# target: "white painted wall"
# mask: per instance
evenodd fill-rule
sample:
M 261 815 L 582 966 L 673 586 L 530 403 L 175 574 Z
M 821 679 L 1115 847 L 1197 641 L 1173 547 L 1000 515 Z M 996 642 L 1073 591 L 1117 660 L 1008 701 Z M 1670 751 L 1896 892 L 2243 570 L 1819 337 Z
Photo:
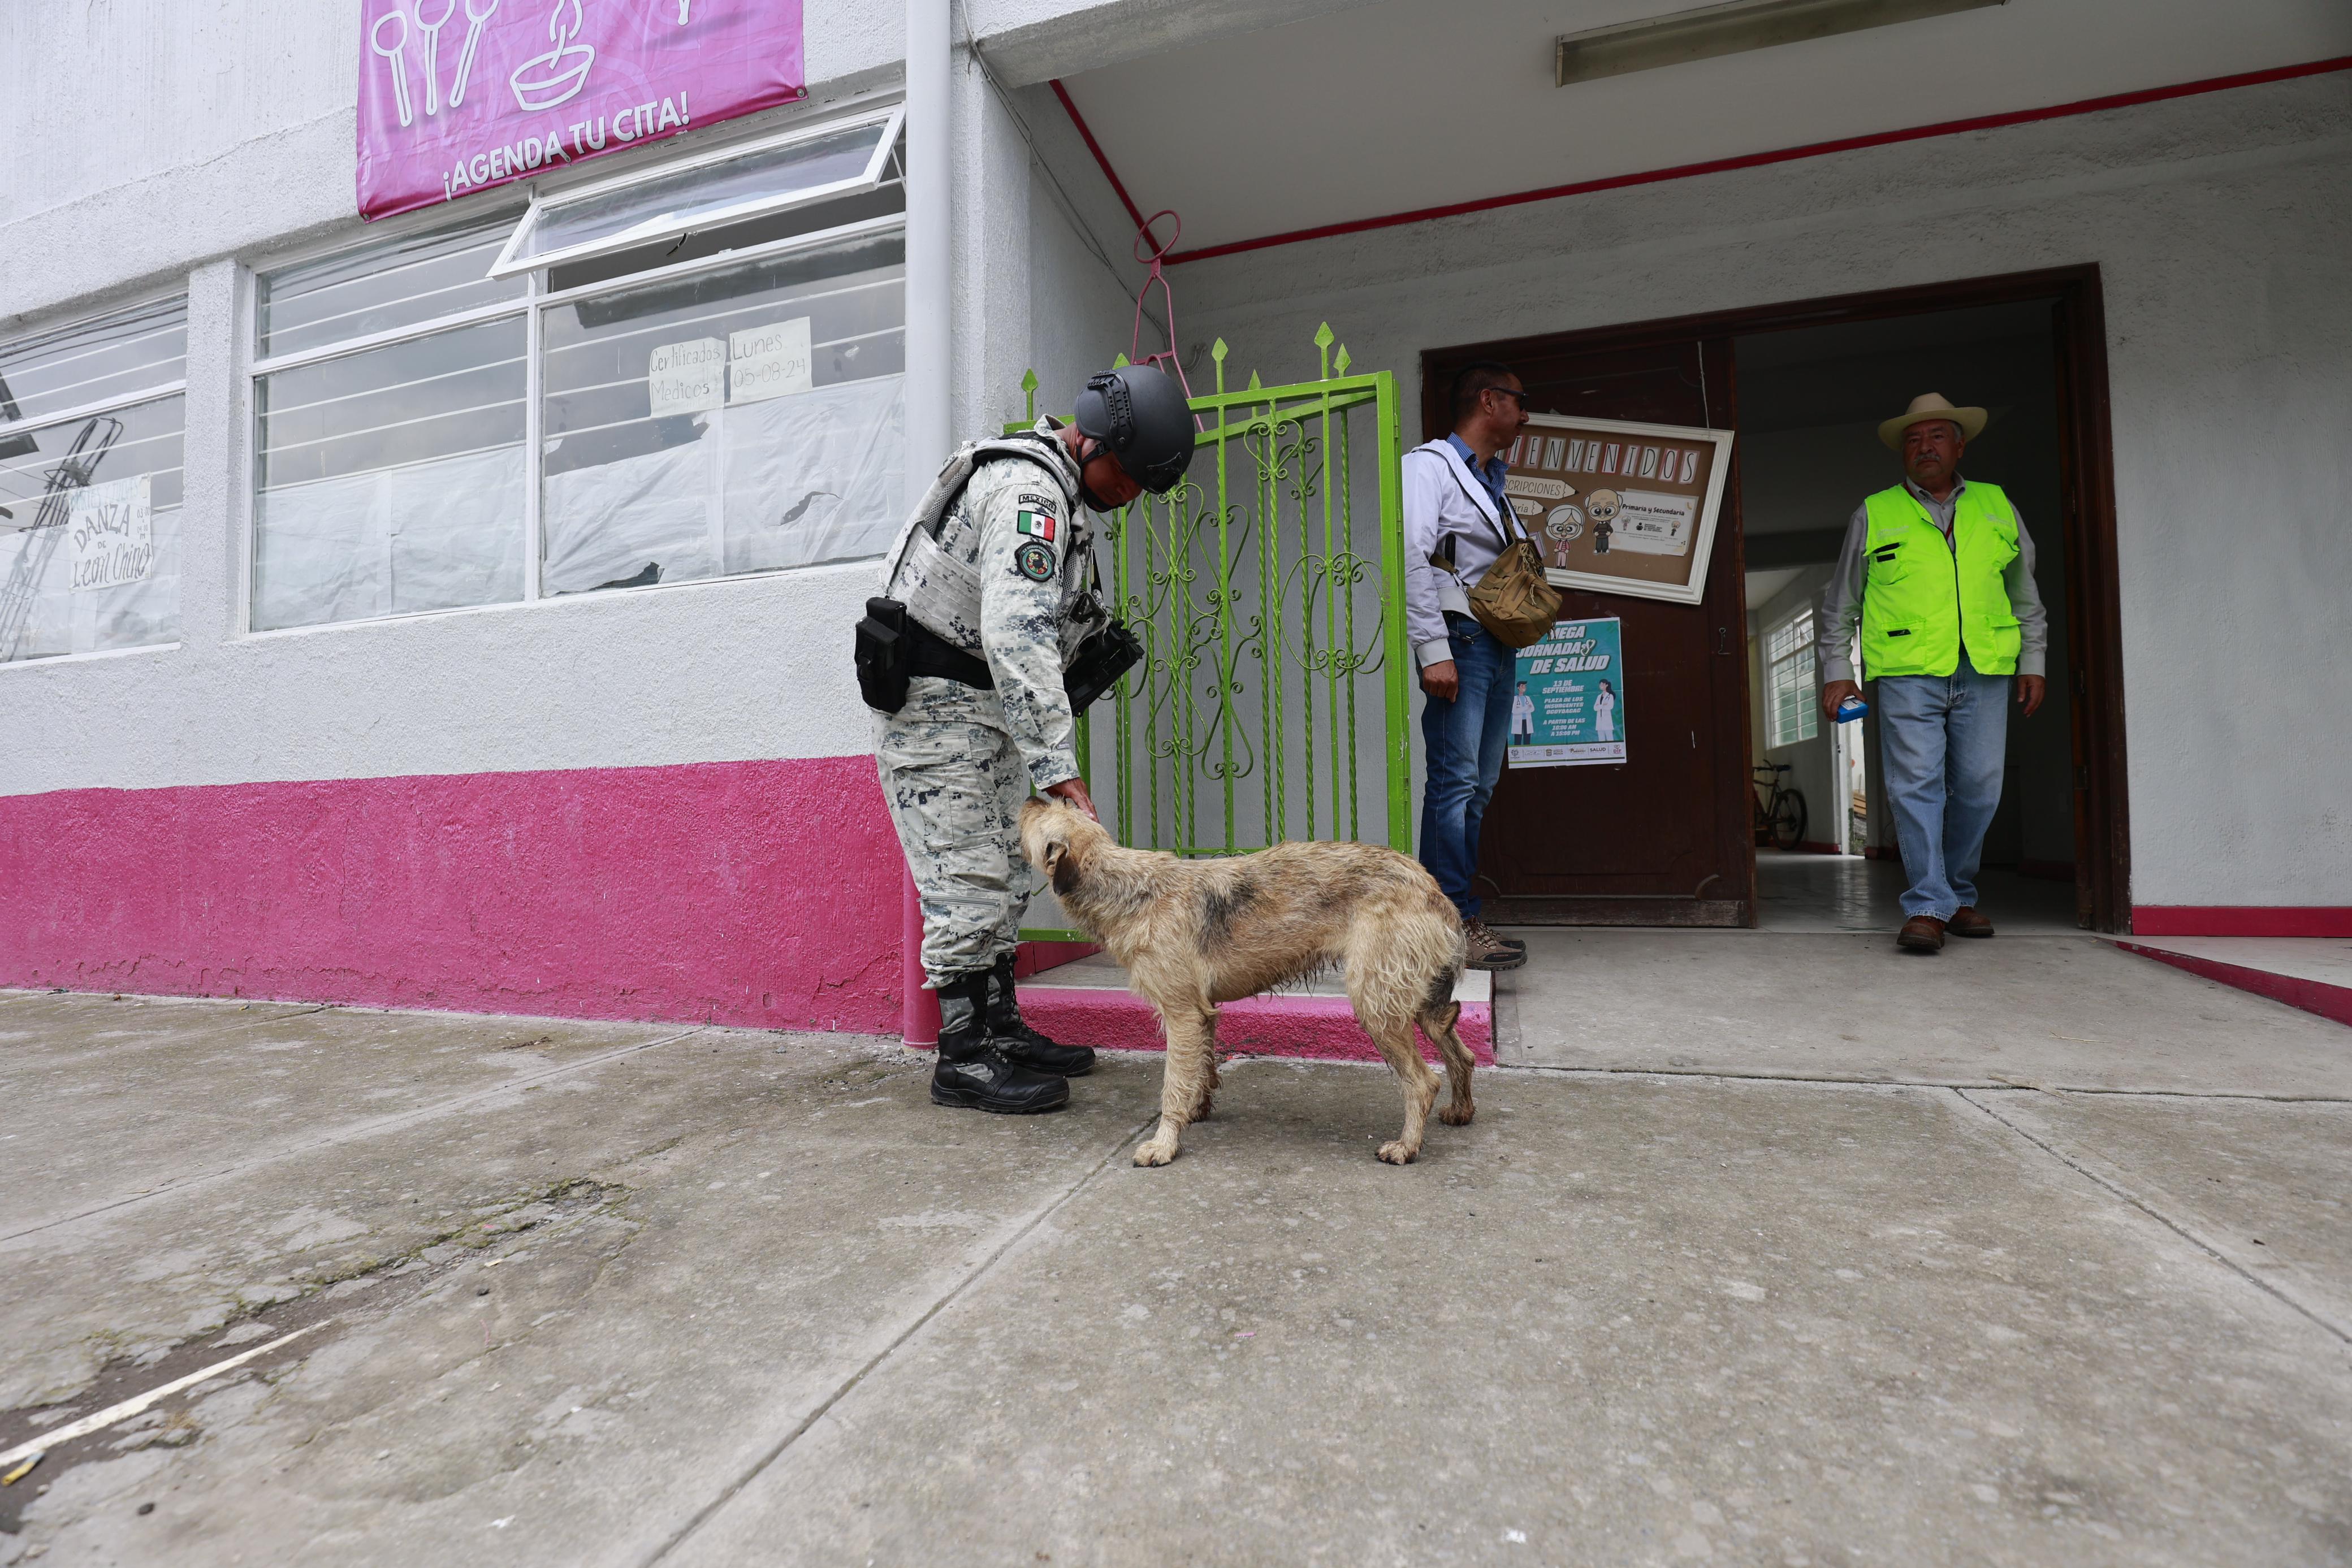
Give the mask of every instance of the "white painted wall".
M 2158 904 L 2352 903 L 2352 808 L 2343 805 L 2341 737 L 2352 731 L 2352 691 L 2338 652 L 2352 635 L 2352 572 L 2343 549 L 2352 477 L 2352 297 L 2342 287 L 2352 230 L 2352 77 L 2338 75 L 1616 192 L 1234 256 L 1177 269 L 1192 320 L 1226 336 L 1242 364 L 1293 361 L 1318 319 L 1332 319 L 1366 369 L 1387 367 L 1417 390 L 1420 351 L 1434 346 L 2090 261 L 2105 275 L 2122 579 L 2135 899 Z
M 307 0 L 24 0 L 0 8 L 0 57 L 43 94 L 13 96 L 0 153 L 0 334 L 47 324 L 124 296 L 187 287 L 191 295 L 183 644 L 108 656 L 0 665 L 0 792 L 850 755 L 871 748 L 847 660 L 848 628 L 874 578 L 868 564 L 249 636 L 235 609 L 246 558 L 249 417 L 245 376 L 248 269 L 295 245 L 366 232 L 352 210 L 359 5 Z M 958 427 L 1008 413 L 1030 361 L 1031 254 L 1079 300 L 1083 330 L 1057 319 L 1047 334 L 1063 358 L 1124 347 L 1127 298 L 1049 202 L 1030 225 L 1030 155 L 1018 130 L 959 48 L 953 72 L 957 269 L 955 381 Z M 804 0 L 814 105 L 898 78 L 902 7 Z

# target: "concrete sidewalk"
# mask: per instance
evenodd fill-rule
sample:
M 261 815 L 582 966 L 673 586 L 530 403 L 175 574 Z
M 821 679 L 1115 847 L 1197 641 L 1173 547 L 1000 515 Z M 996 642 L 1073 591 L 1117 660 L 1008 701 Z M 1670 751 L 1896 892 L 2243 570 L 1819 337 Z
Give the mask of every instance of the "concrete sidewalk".
M 260 1356 L 47 1455 L 0 1499 L 0 1563 L 2352 1563 L 2351 1030 L 2081 938 L 2002 939 L 1882 975 L 1854 937 L 1564 933 L 1503 997 L 1502 1069 L 1481 1072 L 1476 1124 L 1436 1128 L 1418 1166 L 1379 1166 L 1399 1103 L 1384 1069 L 1249 1060 L 1167 1170 L 1126 1162 L 1156 1103 L 1157 1059 L 1111 1057 L 1058 1116 L 1012 1120 L 934 1111 L 920 1056 L 856 1038 L 0 992 L 0 1450 L 251 1349 Z

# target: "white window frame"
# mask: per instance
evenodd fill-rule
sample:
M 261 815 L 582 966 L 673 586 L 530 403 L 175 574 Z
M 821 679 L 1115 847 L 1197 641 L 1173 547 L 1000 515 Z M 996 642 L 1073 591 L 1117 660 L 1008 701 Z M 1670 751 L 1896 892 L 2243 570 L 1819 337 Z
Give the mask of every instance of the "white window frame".
M 453 220 L 445 204 L 374 225 L 358 246 L 346 236 L 271 256 L 245 269 L 239 351 L 247 360 L 241 415 L 247 440 L 239 623 L 244 638 L 297 636 L 431 616 L 469 614 L 749 580 L 727 577 L 547 598 L 541 593 L 543 424 L 541 375 L 541 317 L 546 310 L 586 297 L 626 291 L 696 273 L 716 270 L 905 228 L 904 213 L 886 214 L 556 291 L 547 289 L 544 268 L 563 259 L 532 258 L 520 297 L 310 349 L 261 358 L 256 347 L 262 275 L 320 260 L 400 235 L 430 231 Z M 260 380 L 267 375 L 518 314 L 525 317 L 525 559 L 521 599 L 267 629 L 254 627 L 252 601 L 261 499 L 257 469 L 264 451 L 257 424 Z M 880 144 L 879 166 L 886 169 L 903 131 L 904 103 L 794 127 L 788 139 L 806 139 L 862 123 L 889 122 Z M 628 175 L 630 183 L 731 156 L 782 137 L 739 141 L 688 162 L 668 162 Z M 568 198 L 609 186 L 566 184 L 560 195 Z M 530 182 L 533 209 L 541 198 L 535 182 Z M 517 222 L 516 235 L 530 218 L 529 208 Z M 772 211 L 801 204 L 796 195 Z M 133 402 L 165 394 L 151 390 Z M 44 425 L 79 411 L 37 422 Z
M 883 110 L 814 122 L 762 138 L 740 141 L 692 157 L 633 171 L 615 178 L 572 186 L 552 193 L 533 188 L 531 202 L 487 274 L 493 279 L 562 266 L 881 187 L 903 131 L 904 106 L 900 104 Z M 541 254 L 519 256 L 545 212 L 690 171 L 875 124 L 885 127 L 865 170 L 856 176 L 744 200 L 729 206 L 695 214 L 690 220 L 664 213 L 617 233 Z
M 181 376 L 57 411 L 0 422 L 0 439 L 73 423 L 173 396 L 184 396 L 187 386 L 184 340 Z M 79 324 L 179 301 L 183 308 L 182 331 L 186 332 L 188 290 L 184 281 L 180 286 L 121 301 L 101 309 L 78 313 L 9 340 L 16 341 L 69 329 Z M 85 660 L 175 650 L 183 645 L 184 636 L 162 643 L 36 655 L 14 660 L 0 653 L 0 671 L 51 664 L 66 659 Z M 28 532 L 35 520 L 18 515 L 0 519 L 0 530 Z M 186 415 L 184 402 L 182 481 L 184 507 L 186 452 Z M 183 535 L 182 614 L 185 613 L 184 538 Z
M 1766 631 L 1762 643 L 1765 654 L 1765 691 L 1769 749 L 1778 749 L 1814 740 L 1819 735 L 1817 708 L 1821 666 L 1822 629 L 1818 616 L 1810 605 L 1801 606 Z M 1811 735 L 1801 733 L 1787 740 L 1780 737 L 1780 683 L 1779 677 L 1781 667 L 1800 658 L 1809 649 L 1812 655 L 1812 693 L 1801 707 L 1800 731 L 1808 721 L 1814 727 Z M 1801 619 L 1811 622 L 1811 634 L 1802 642 L 1776 657 L 1771 651 L 1772 640 Z

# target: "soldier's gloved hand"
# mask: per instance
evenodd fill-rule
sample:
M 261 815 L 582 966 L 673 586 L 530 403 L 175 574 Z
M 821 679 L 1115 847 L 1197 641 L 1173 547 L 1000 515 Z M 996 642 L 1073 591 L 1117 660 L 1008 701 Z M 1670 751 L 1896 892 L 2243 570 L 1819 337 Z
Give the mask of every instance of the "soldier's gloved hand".
M 1045 788 L 1045 793 L 1081 810 L 1091 819 L 1099 821 L 1097 812 L 1083 779 L 1074 777 Z

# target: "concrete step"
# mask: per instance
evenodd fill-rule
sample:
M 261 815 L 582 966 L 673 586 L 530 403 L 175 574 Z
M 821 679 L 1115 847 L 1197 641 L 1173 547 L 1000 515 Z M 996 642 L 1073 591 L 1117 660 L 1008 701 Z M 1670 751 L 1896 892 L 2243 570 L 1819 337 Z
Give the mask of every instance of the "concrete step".
M 1023 978 L 1019 987 L 1024 1016 L 1041 1030 L 1066 1042 L 1118 1050 L 1162 1050 L 1165 1043 L 1156 1009 L 1129 989 L 1126 971 L 1106 954 L 1097 953 Z M 1378 1061 L 1379 1052 L 1355 1019 L 1345 993 L 1344 976 L 1335 971 L 1296 986 L 1224 1004 L 1219 1009 L 1218 1041 L 1224 1052 Z M 1494 1064 L 1493 975 L 1471 970 L 1455 988 L 1454 998 L 1461 1005 L 1460 1033 L 1480 1064 Z M 1434 1046 L 1423 1040 L 1423 1054 L 1433 1062 L 1439 1060 Z

